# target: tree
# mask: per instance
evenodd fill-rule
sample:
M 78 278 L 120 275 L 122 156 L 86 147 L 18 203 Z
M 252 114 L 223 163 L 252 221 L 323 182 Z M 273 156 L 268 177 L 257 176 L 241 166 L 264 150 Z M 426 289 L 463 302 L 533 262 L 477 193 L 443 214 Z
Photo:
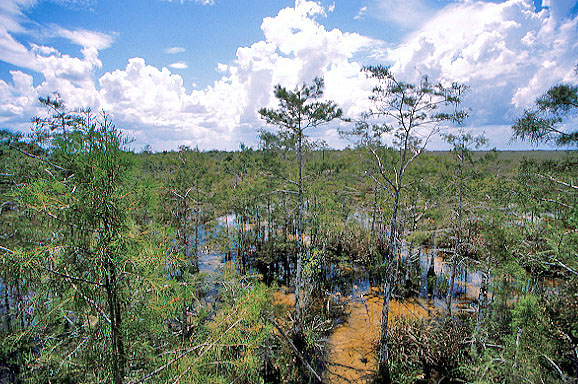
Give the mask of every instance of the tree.
M 478 148 L 485 144 L 487 140 L 483 135 L 477 136 L 473 136 L 469 133 L 465 133 L 462 127 L 457 135 L 447 134 L 443 135 L 445 141 L 450 144 L 457 163 L 458 191 L 458 203 L 456 211 L 457 221 L 455 232 L 455 244 L 451 260 L 451 268 L 446 299 L 446 304 L 448 312 L 451 316 L 451 307 L 457 263 L 461 262 L 461 257 L 463 253 L 463 220 L 464 200 L 465 178 L 464 172 L 465 168 L 465 161 L 472 162 L 473 160 L 471 154 L 471 148 Z
M 549 89 L 546 93 L 537 99 L 534 107 L 530 109 L 526 109 L 520 118 L 518 118 L 513 126 L 514 135 L 514 139 L 527 140 L 535 144 L 542 142 L 552 142 L 559 147 L 565 145 L 574 146 L 578 145 L 578 129 L 564 131 L 559 127 L 563 122 L 565 118 L 574 114 L 578 111 L 578 86 L 569 84 L 558 84 Z M 578 75 L 578 65 L 576 71 Z
M 10 145 L 22 154 L 38 162 L 43 171 L 19 185 L 14 192 L 17 205 L 43 218 L 36 231 L 47 237 L 32 249 L 22 247 L 9 251 L 14 261 L 8 268 L 29 269 L 39 284 L 34 296 L 45 299 L 45 303 L 33 303 L 35 320 L 28 325 L 42 333 L 61 330 L 57 327 L 74 328 L 65 335 L 79 334 L 80 338 L 44 335 L 40 350 L 48 361 L 54 361 L 62 350 L 69 355 L 55 372 L 60 372 L 65 361 L 73 355 L 82 356 L 87 371 L 85 375 L 119 384 L 123 382 L 127 366 L 126 334 L 124 317 L 126 286 L 125 271 L 131 267 L 127 257 L 126 222 L 127 218 L 126 199 L 123 184 L 128 162 L 123 150 L 127 142 L 104 112 L 98 118 L 88 110 L 76 113 L 67 111 L 59 97 L 40 99 L 41 103 L 54 112 L 50 117 L 35 119 L 35 136 L 46 147 L 38 146 L 36 154 L 29 152 L 28 147 Z M 89 372 L 98 355 L 104 362 L 105 372 Z M 63 307 L 64 318 L 58 316 L 54 309 Z M 104 343 L 102 338 L 105 334 L 109 341 Z
M 533 143 L 552 142 L 558 146 L 578 146 L 578 130 L 573 127 L 569 129 L 567 125 L 565 130 L 559 127 L 567 117 L 575 121 L 578 110 L 578 86 L 570 84 L 558 84 L 549 89 L 546 93 L 537 99 L 535 107 L 524 111 L 522 117 L 518 118 L 513 127 L 514 139 L 528 140 Z M 524 192 L 528 194 L 531 200 L 538 202 L 537 206 L 541 210 L 545 208 L 547 212 L 563 211 L 565 213 L 557 216 L 553 223 L 559 222 L 564 227 L 572 227 L 577 212 L 575 199 L 578 191 L 578 187 L 572 177 L 569 177 L 562 171 L 569 166 L 575 168 L 575 160 L 570 155 L 567 160 L 558 163 L 548 162 L 540 164 L 536 161 L 524 161 L 521 168 L 523 174 L 520 181 L 525 185 Z M 540 258 L 546 255 L 552 259 L 545 263 L 561 267 L 573 275 L 577 274 L 573 268 L 564 263 L 567 259 L 571 265 L 575 260 L 575 254 L 569 257 L 572 253 L 567 250 L 568 243 L 571 249 L 576 240 L 575 231 L 564 229 L 559 234 L 554 225 L 548 225 L 548 229 L 560 239 L 548 239 L 548 251 L 543 251 Z M 578 76 L 578 64 L 574 70 Z M 564 181 L 561 177 L 569 178 Z M 566 198 L 571 195 L 570 201 Z M 532 255 L 533 251 L 526 254 Z M 551 234 L 543 237 L 548 238 Z M 545 180 L 546 184 L 542 185 Z
M 182 276 L 186 273 L 196 273 L 199 269 L 198 255 L 199 251 L 199 227 L 201 223 L 201 195 L 203 178 L 207 172 L 206 167 L 202 162 L 198 148 L 194 150 L 186 146 L 180 146 L 173 163 L 173 171 L 166 182 L 166 196 L 165 200 L 167 211 L 170 215 L 169 221 L 176 231 L 175 253 L 183 258 L 182 269 L 176 272 Z
M 337 118 L 341 118 L 343 114 L 342 110 L 332 101 L 322 101 L 318 100 L 323 96 L 324 80 L 321 78 L 315 78 L 311 85 L 304 84 L 290 91 L 280 85 L 275 86 L 275 96 L 279 102 L 279 109 L 271 109 L 263 108 L 259 110 L 261 116 L 268 124 L 277 125 L 283 135 L 288 134 L 296 138 L 298 159 L 298 181 L 289 181 L 297 188 L 298 202 L 297 235 L 298 246 L 297 255 L 297 264 L 295 282 L 295 305 L 296 319 L 294 327 L 294 334 L 299 345 L 302 343 L 303 319 L 304 290 L 303 271 L 304 266 L 303 227 L 303 179 L 302 174 L 303 158 L 302 154 L 305 135 L 306 130 L 316 128 Z
M 408 168 L 419 155 L 423 153 L 432 135 L 437 132 L 438 124 L 444 122 L 461 122 L 466 116 L 465 112 L 457 109 L 466 86 L 456 83 L 448 87 L 440 83 L 434 84 L 425 75 L 416 85 L 398 80 L 389 67 L 379 66 L 364 66 L 363 71 L 377 83 L 370 97 L 372 107 L 361 121 L 357 123 L 352 133 L 357 136 L 362 144 L 372 153 L 377 170 L 377 175 L 368 174 L 392 199 L 392 210 L 389 222 L 388 235 L 388 249 L 380 261 L 383 274 L 383 303 L 378 362 L 378 381 L 391 384 L 388 362 L 388 326 L 389 304 L 392 293 L 395 261 L 401 256 L 400 250 L 402 229 L 398 220 L 401 196 L 409 185 L 405 181 L 404 177 Z M 389 134 L 393 135 L 393 145 L 397 153 L 397 159 L 394 164 L 384 162 L 382 156 L 383 151 L 378 150 L 385 145 L 383 141 Z M 419 131 L 427 126 L 431 130 L 423 135 Z M 447 112 L 441 108 L 454 106 L 456 108 Z

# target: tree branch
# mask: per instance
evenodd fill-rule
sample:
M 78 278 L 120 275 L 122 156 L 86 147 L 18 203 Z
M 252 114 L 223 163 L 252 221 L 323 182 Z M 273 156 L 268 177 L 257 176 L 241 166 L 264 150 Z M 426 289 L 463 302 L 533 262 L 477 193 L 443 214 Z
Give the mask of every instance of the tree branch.
M 27 152 L 9 143 L 8 145 L 11 149 L 12 148 L 26 156 L 31 158 L 36 159 L 49 165 L 59 170 L 63 171 L 67 171 L 68 170 L 51 162 L 45 159 Z

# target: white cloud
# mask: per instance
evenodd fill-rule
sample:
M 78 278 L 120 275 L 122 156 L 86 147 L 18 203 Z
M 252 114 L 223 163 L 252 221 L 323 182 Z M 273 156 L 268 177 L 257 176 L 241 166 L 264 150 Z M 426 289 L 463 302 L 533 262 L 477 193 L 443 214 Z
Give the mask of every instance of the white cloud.
M 197 91 L 187 92 L 183 85 L 183 79 L 166 68 L 159 69 L 146 64 L 143 58 L 132 58 L 124 69 L 107 73 L 99 79 L 100 90 L 99 92 L 103 108 L 110 112 L 125 129 L 139 143 L 150 143 L 157 149 L 175 148 L 180 144 L 198 144 L 203 148 L 215 147 L 215 144 L 211 145 L 212 140 L 233 146 L 229 141 L 226 130 L 217 125 L 216 117 L 209 109 L 203 92 Z
M 171 64 L 168 66 L 174 69 L 187 69 L 188 67 L 187 63 L 185 62 L 180 61 Z
M 20 8 L 34 3 L 10 0 L 0 5 L 0 11 L 12 4 L 6 15 L 14 21 L 9 28 L 0 24 L 0 60 L 43 75 L 41 83 L 35 86 L 32 76 L 21 71 L 12 71 L 10 80 L 0 81 L 0 122 L 11 125 L 26 121 L 36 113 L 36 98 L 58 90 L 71 105 L 103 108 L 112 113 L 118 126 L 135 138 L 137 147 L 149 143 L 156 149 L 175 148 L 181 144 L 210 148 L 236 149 L 239 142 L 256 144 L 256 128 L 264 126 L 256 111 L 263 106 L 276 107 L 273 88 L 277 84 L 292 88 L 317 76 L 325 77 L 326 96 L 342 106 L 346 115 L 354 117 L 366 109 L 372 84 L 360 70 L 368 60 L 389 62 L 400 77 L 412 81 L 422 74 L 448 81 L 467 82 L 472 88 L 467 100 L 473 111 L 472 125 L 485 127 L 487 134 L 503 143 L 513 116 L 551 85 L 561 80 L 577 81 L 573 70 L 578 56 L 576 37 L 578 18 L 570 19 L 555 7 L 536 12 L 529 0 L 509 0 L 499 3 L 469 1 L 449 5 L 433 15 L 396 47 L 385 50 L 384 43 L 364 36 L 335 29 L 328 30 L 318 21 L 326 15 L 326 10 L 318 2 L 297 0 L 294 6 L 280 10 L 276 16 L 265 18 L 262 23 L 263 39 L 250 45 L 237 48 L 235 61 L 215 64 L 221 78 L 203 89 L 186 90 L 182 77 L 170 70 L 186 68 L 186 62 L 176 62 L 162 69 L 147 64 L 143 58 L 131 58 L 126 66 L 95 78 L 96 70 L 102 66 L 98 52 L 113 43 L 112 37 L 91 31 L 58 29 L 60 35 L 84 47 L 79 58 L 64 54 L 44 43 L 26 45 L 14 38 L 14 31 L 19 29 Z M 337 145 L 339 140 L 333 125 L 309 134 L 327 140 L 330 145 Z M 185 52 L 183 47 L 170 47 L 164 53 L 171 54 Z
M 87 9 L 92 10 L 96 4 L 97 0 L 50 0 L 53 2 L 74 10 L 81 9 Z
M 0 28 L 0 60 L 1 60 L 19 67 L 34 69 L 34 64 L 33 55 L 26 46 L 15 40 L 9 32 Z
M 241 92 L 240 99 L 245 100 L 240 124 L 253 125 L 262 125 L 257 114 L 258 107 L 267 106 L 273 107 L 277 104 L 272 94 L 273 86 L 278 83 L 290 88 L 302 83 L 311 81 L 315 76 L 323 76 L 326 80 L 326 97 L 339 103 L 344 109 L 345 113 L 351 115 L 359 112 L 360 105 L 366 104 L 370 84 L 360 72 L 361 66 L 355 59 L 355 55 L 367 52 L 375 48 L 378 42 L 355 33 L 344 33 L 337 29 L 328 30 L 315 19 L 325 15 L 325 10 L 316 2 L 296 1 L 295 7 L 282 9 L 276 17 L 265 18 L 261 27 L 265 35 L 265 39 L 250 46 L 239 48 L 237 52 L 237 61 L 229 68 L 231 81 Z
M 165 49 L 164 52 L 166 54 L 176 54 L 183 53 L 187 50 L 185 48 L 177 46 L 173 47 L 170 47 Z
M 413 29 L 419 27 L 434 11 L 428 6 L 424 0 L 406 0 L 402 1 L 396 0 L 374 0 L 370 7 L 372 8 L 369 13 L 374 17 L 381 20 L 392 23 L 407 29 Z M 363 16 L 361 10 L 359 16 Z
M 11 32 L 24 32 L 25 28 L 22 27 L 21 23 L 25 18 L 23 11 L 34 6 L 37 2 L 37 0 L 2 0 L 0 3 L 0 30 L 3 30 Z
M 467 99 L 473 114 L 470 124 L 475 125 L 495 124 L 500 126 L 510 124 L 516 115 L 553 84 L 560 81 L 577 81 L 573 71 L 578 55 L 578 45 L 576 41 L 578 18 L 558 18 L 556 9 L 536 12 L 530 0 L 508 0 L 500 3 L 472 1 L 447 6 L 411 35 L 400 46 L 388 51 L 386 57 L 393 65 L 392 70 L 402 76 L 414 80 L 421 74 L 427 74 L 436 79 L 464 82 L 472 87 Z M 494 133 L 495 140 L 503 146 L 504 140 L 499 130 Z
M 367 6 L 362 6 L 364 7 L 361 7 L 358 13 L 354 18 L 356 20 L 362 19 L 365 15 L 367 12 Z
M 38 98 L 38 94 L 33 85 L 33 80 L 31 76 L 20 71 L 11 71 L 12 83 L 11 85 L 0 79 L 0 100 L 2 100 L 0 107 L 0 123 L 12 122 L 14 116 L 23 116 L 35 113 L 33 106 Z
M 102 50 L 107 48 L 111 45 L 113 41 L 113 37 L 109 35 L 103 33 L 86 30 L 84 29 L 70 30 L 60 27 L 55 27 L 55 34 L 59 36 L 67 39 L 74 43 L 86 48 L 94 48 L 97 50 Z
M 24 121 L 29 121 L 38 111 L 37 96 L 45 96 L 55 91 L 59 92 L 71 107 L 88 106 L 99 107 L 100 102 L 94 81 L 94 71 L 103 65 L 98 57 L 98 50 L 108 47 L 112 42 L 112 38 L 105 34 L 84 30 L 73 31 L 57 27 L 41 28 L 41 35 L 46 36 L 58 36 L 66 38 L 82 46 L 81 57 L 74 57 L 61 53 L 53 47 L 31 43 L 28 47 L 14 38 L 13 33 L 25 33 L 29 32 L 23 26 L 27 21 L 23 11 L 35 5 L 36 1 L 18 0 L 5 0 L 0 6 L 0 59 L 17 67 L 33 71 L 42 75 L 44 80 L 34 87 L 32 76 L 21 71 L 11 71 L 12 82 L 0 81 L 0 118 L 2 122 L 21 127 Z
M 0 114 L 3 122 L 17 122 L 30 121 L 31 117 L 38 113 L 38 96 L 45 96 L 53 92 L 58 91 L 70 107 L 74 108 L 78 107 L 89 106 L 96 108 L 100 107 L 100 100 L 93 79 L 94 69 L 98 67 L 100 63 L 93 48 L 84 48 L 83 53 L 83 58 L 76 58 L 58 53 L 47 56 L 31 55 L 33 64 L 24 68 L 32 68 L 43 75 L 44 79 L 39 85 L 33 86 L 32 76 L 19 71 L 11 71 L 12 83 L 1 81 L 0 88 L 4 88 L 0 94 Z
M 279 83 L 291 88 L 316 76 L 324 76 L 326 80 L 326 96 L 337 101 L 349 113 L 360 113 L 362 105 L 366 104 L 371 85 L 360 71 L 361 65 L 355 61 L 355 55 L 374 48 L 377 43 L 373 40 L 354 33 L 344 33 L 336 29 L 328 31 L 316 21 L 317 17 L 325 15 L 325 9 L 317 3 L 297 0 L 295 6 L 281 10 L 277 16 L 264 19 L 262 26 L 264 39 L 249 46 L 238 48 L 236 60 L 228 64 L 218 63 L 216 70 L 222 74 L 222 78 L 204 89 L 187 92 L 183 86 L 183 79 L 164 68 L 160 70 L 147 64 L 141 59 L 131 59 L 125 69 L 105 74 L 99 81 L 101 95 L 105 101 L 103 105 L 128 123 L 142 128 L 131 132 L 140 144 L 148 142 L 158 149 L 181 143 L 197 145 L 201 148 L 237 148 L 239 142 L 256 143 L 257 127 L 264 126 L 256 111 L 261 107 L 277 105 L 273 95 L 274 85 Z M 327 128 L 323 134 L 333 138 L 331 144 L 336 144 L 337 135 L 334 127 Z
M 555 20 L 560 21 L 567 18 L 573 8 L 577 5 L 575 0 L 542 0 L 542 5 L 549 8 L 551 12 L 552 16 Z
M 60 56 L 60 53 L 56 48 L 47 46 L 42 46 L 35 44 L 30 44 L 30 45 L 32 52 L 45 56 L 54 55 Z
M 4 0 L 0 2 L 0 60 L 1 60 L 19 67 L 30 68 L 31 70 L 33 66 L 31 62 L 32 56 L 26 46 L 16 40 L 12 35 L 14 33 L 23 33 L 27 30 L 21 25 L 26 19 L 24 11 L 36 4 L 36 0 Z

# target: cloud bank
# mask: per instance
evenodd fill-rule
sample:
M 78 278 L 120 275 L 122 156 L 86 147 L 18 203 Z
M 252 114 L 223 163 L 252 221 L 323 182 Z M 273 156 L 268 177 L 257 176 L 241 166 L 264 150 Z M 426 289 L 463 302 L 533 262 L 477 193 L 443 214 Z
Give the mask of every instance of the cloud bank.
M 568 5 L 555 3 L 537 12 L 530 0 L 509 0 L 501 3 L 474 1 L 450 4 L 430 16 L 420 15 L 422 22 L 399 44 L 393 47 L 373 38 L 335 28 L 328 30 L 323 24 L 327 10 L 317 2 L 297 0 L 294 6 L 280 10 L 276 16 L 264 18 L 261 27 L 263 39 L 248 46 L 239 47 L 232 62 L 215 64 L 222 77 L 204 89 L 186 90 L 181 76 L 164 67 L 158 68 L 137 57 L 129 59 L 126 66 L 96 77 L 96 72 L 102 65 L 98 53 L 115 42 L 113 37 L 99 32 L 48 27 L 56 34 L 82 47 L 79 58 L 63 54 L 53 47 L 19 42 L 13 34 L 24 31 L 22 9 L 34 5 L 33 1 L 9 0 L 0 6 L 0 59 L 22 69 L 10 71 L 11 80 L 0 80 L 0 122 L 1 126 L 25 129 L 26 122 L 38 112 L 37 98 L 58 90 L 70 106 L 89 106 L 106 109 L 129 136 L 134 137 L 137 148 L 149 143 L 157 150 L 176 148 L 182 144 L 208 149 L 236 149 L 240 142 L 256 144 L 256 131 L 263 126 L 256 111 L 263 106 L 275 107 L 273 85 L 281 84 L 290 88 L 319 76 L 325 77 L 326 96 L 341 105 L 346 115 L 354 117 L 366 109 L 372 85 L 360 71 L 365 63 L 389 63 L 395 72 L 404 80 L 414 80 L 424 73 L 446 82 L 459 81 L 472 86 L 466 103 L 472 108 L 471 126 L 483 127 L 495 146 L 503 142 L 504 130 L 518 113 L 555 82 L 577 80 L 573 71 L 578 55 L 577 29 L 578 17 L 568 18 Z M 332 146 L 342 146 L 335 125 L 312 134 L 325 139 Z M 186 61 L 178 61 L 168 66 L 178 70 L 187 69 Z M 185 53 L 179 46 L 166 49 L 167 54 Z M 43 80 L 36 84 L 27 70 L 40 74 Z

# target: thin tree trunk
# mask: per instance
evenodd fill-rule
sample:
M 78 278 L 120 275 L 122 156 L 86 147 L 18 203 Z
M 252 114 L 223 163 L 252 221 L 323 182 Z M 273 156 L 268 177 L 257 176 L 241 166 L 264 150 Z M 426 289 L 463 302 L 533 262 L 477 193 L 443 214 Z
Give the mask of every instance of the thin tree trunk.
M 196 193 L 197 197 L 195 207 L 195 231 L 194 254 L 192 255 L 193 261 L 193 266 L 194 272 L 199 272 L 199 262 L 198 258 L 199 252 L 199 235 L 200 215 L 199 202 L 200 197 L 200 193 L 198 183 L 199 182 L 197 179 L 196 186 Z
M 375 237 L 375 227 L 377 211 L 377 200 L 378 186 L 376 183 L 376 185 L 373 192 L 374 192 L 374 196 L 373 209 L 371 227 L 371 238 L 374 239 Z
M 464 159 L 464 155 L 463 150 L 460 155 L 459 174 L 460 179 L 459 186 L 459 195 L 458 218 L 458 225 L 456 233 L 456 242 L 453 256 L 452 257 L 452 264 L 446 300 L 446 303 L 449 316 L 451 316 L 451 308 L 453 293 L 453 288 L 455 280 L 455 275 L 457 263 L 460 253 L 461 242 L 462 220 L 463 194 L 463 185 L 464 181 L 463 174 Z
M 18 275 L 16 281 L 16 292 L 17 306 L 16 317 L 19 318 L 20 322 L 20 326 L 23 330 L 25 328 L 24 313 L 24 305 L 22 297 L 21 287 L 20 280 L 20 275 Z
M 446 303 L 448 314 L 450 317 L 451 315 L 451 309 L 453 293 L 453 288 L 455 280 L 456 268 L 457 260 L 457 253 L 454 252 L 454 254 L 452 257 L 452 262 L 449 280 L 448 281 L 448 286 L 446 299 Z
M 388 334 L 388 326 L 389 304 L 392 292 L 394 281 L 392 281 L 393 276 L 396 271 L 392 271 L 394 257 L 398 257 L 399 252 L 398 241 L 399 231 L 397 219 L 401 191 L 403 187 L 404 166 L 406 165 L 406 159 L 409 142 L 409 131 L 406 131 L 403 149 L 400 149 L 400 161 L 396 176 L 396 181 L 394 191 L 394 202 L 390 225 L 389 241 L 387 255 L 385 276 L 384 277 L 384 293 L 382 313 L 382 320 L 380 336 L 377 379 L 379 383 L 391 384 L 391 379 L 388 362 L 388 345 L 389 341 Z
M 397 246 L 397 215 L 399 203 L 399 190 L 396 190 L 394 204 L 390 225 L 389 242 L 387 252 L 385 256 L 385 260 L 381 260 L 386 264 L 385 272 L 383 278 L 383 296 L 382 319 L 380 333 L 380 337 L 378 361 L 377 383 L 391 384 L 391 379 L 388 361 L 389 356 L 388 345 L 389 340 L 388 335 L 389 304 L 391 298 L 393 281 L 392 280 L 394 272 L 392 269 L 393 263 L 393 259 L 398 251 Z
M 10 309 L 9 290 L 9 286 L 7 283 L 7 279 L 4 279 L 3 284 L 4 295 L 5 317 L 5 323 L 6 331 L 11 334 L 11 326 Z
M 112 261 L 108 259 L 107 264 L 107 273 L 105 279 L 105 285 L 109 310 L 112 350 L 112 364 L 113 384 L 122 384 L 124 376 L 125 360 L 124 346 L 121 332 L 122 326 L 122 316 L 120 306 L 120 300 L 118 296 L 118 290 L 116 273 L 116 269 Z
M 295 323 L 295 335 L 301 342 L 303 329 L 302 297 L 303 293 L 303 278 L 302 274 L 303 262 L 303 241 L 302 237 L 303 233 L 302 218 L 303 207 L 302 184 L 302 134 L 299 122 L 298 133 L 298 161 L 299 165 L 298 194 L 298 216 L 297 235 L 298 241 L 297 264 L 296 276 L 295 301 L 296 320 Z M 301 348 L 302 346 L 300 341 L 297 346 L 297 347 Z
M 489 271 L 482 271 L 482 278 L 479 295 L 478 301 L 478 305 L 477 324 L 479 328 L 483 320 L 485 309 L 487 305 L 488 297 L 487 289 L 489 280 Z
M 389 306 L 392 289 L 389 276 L 384 279 L 384 295 L 382 313 L 382 320 L 380 336 L 380 340 L 378 370 L 376 381 L 376 383 L 385 384 L 391 384 L 391 379 L 388 361 L 389 358 L 388 353 L 388 328 Z

